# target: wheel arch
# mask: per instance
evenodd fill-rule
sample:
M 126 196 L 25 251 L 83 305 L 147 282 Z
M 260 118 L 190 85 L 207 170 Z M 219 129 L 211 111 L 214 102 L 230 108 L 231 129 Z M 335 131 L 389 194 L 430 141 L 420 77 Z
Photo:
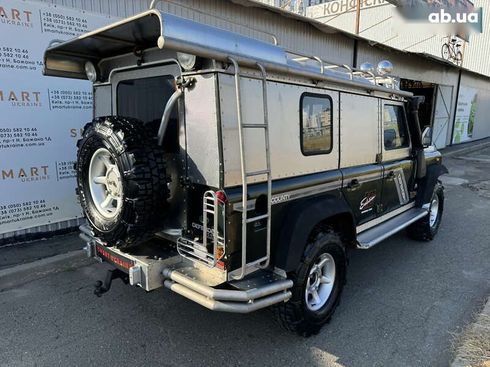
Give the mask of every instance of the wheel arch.
M 448 173 L 448 169 L 442 164 L 432 164 L 427 167 L 427 173 L 425 177 L 420 181 L 419 186 L 419 190 L 416 199 L 416 206 L 420 207 L 429 202 L 432 196 L 435 187 L 437 183 L 440 176 Z
M 336 195 L 329 195 L 322 197 L 316 197 L 306 200 L 298 201 L 289 206 L 288 211 L 281 226 L 281 231 L 278 237 L 274 255 L 275 265 L 287 272 L 294 271 L 297 267 L 304 252 L 305 247 L 312 234 L 325 228 L 330 228 L 339 233 L 344 243 L 349 244 L 354 243 L 356 236 L 354 217 L 348 205 L 340 194 Z

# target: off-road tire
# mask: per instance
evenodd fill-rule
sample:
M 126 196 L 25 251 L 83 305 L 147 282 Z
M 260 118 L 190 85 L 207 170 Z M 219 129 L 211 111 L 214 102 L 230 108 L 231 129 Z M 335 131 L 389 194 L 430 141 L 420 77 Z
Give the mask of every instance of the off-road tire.
M 169 179 L 166 174 L 163 152 L 156 142 L 156 138 L 152 136 L 144 126 L 142 121 L 136 119 L 113 116 L 96 118 L 84 127 L 82 138 L 77 142 L 78 152 L 75 168 L 77 173 L 77 193 L 85 215 L 97 237 L 112 246 L 123 248 L 134 246 L 151 237 L 161 226 L 169 193 L 168 185 Z M 109 151 L 111 157 L 115 162 L 121 175 L 122 191 L 122 205 L 116 217 L 109 219 L 104 217 L 97 209 L 91 194 L 88 181 L 89 173 L 89 166 L 93 155 L 99 148 L 104 148 Z
M 288 331 L 307 337 L 318 333 L 323 325 L 329 322 L 339 303 L 341 294 L 346 281 L 347 258 L 343 244 L 340 237 L 337 233 L 330 231 L 326 232 L 322 231 L 311 238 L 305 249 L 304 254 L 296 271 L 288 276 L 294 281 L 291 299 L 287 302 L 274 305 L 272 310 L 276 319 L 281 326 Z M 317 311 L 312 311 L 307 308 L 305 301 L 305 290 L 310 269 L 317 259 L 324 253 L 328 253 L 334 258 L 336 270 L 336 274 L 333 289 L 326 303 Z
M 430 214 L 428 214 L 424 217 L 408 227 L 407 232 L 410 238 L 419 241 L 431 241 L 436 235 L 441 224 L 444 206 L 444 190 L 442 185 L 439 181 L 434 188 L 433 195 L 431 199 L 431 204 L 434 196 L 437 195 L 439 200 L 438 215 L 435 223 L 431 227 L 430 222 Z

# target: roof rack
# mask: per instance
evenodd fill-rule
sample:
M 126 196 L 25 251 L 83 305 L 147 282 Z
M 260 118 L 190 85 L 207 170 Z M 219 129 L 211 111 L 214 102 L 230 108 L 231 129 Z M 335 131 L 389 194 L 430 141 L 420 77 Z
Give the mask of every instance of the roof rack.
M 390 76 L 380 76 L 376 75 L 372 72 L 363 70 L 344 64 L 340 64 L 324 60 L 317 56 L 311 56 L 296 52 L 297 51 L 285 50 L 289 61 L 305 66 L 308 66 L 308 62 L 313 62 L 314 64 L 318 64 L 321 74 L 326 74 L 330 71 L 333 71 L 339 74 L 343 74 L 345 78 L 350 80 L 361 79 L 368 81 L 374 85 L 384 86 L 393 89 L 397 89 L 397 82 L 395 78 Z

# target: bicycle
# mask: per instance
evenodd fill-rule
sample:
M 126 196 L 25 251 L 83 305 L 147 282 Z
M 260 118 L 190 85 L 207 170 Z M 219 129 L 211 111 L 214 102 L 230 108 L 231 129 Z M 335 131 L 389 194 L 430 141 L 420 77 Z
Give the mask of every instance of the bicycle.
M 459 49 L 461 46 L 461 44 L 457 43 L 458 41 L 456 38 L 452 37 L 443 37 L 448 39 L 448 41 L 443 44 L 441 51 L 443 60 L 444 59 L 452 62 L 459 66 L 463 65 L 462 64 L 462 57 L 463 59 L 462 53 Z

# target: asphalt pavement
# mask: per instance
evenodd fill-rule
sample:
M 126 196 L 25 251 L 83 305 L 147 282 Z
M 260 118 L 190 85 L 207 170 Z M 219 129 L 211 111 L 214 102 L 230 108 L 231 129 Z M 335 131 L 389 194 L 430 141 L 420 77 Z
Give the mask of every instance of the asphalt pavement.
M 248 315 L 237 315 L 211 312 L 168 290 L 160 290 L 150 293 L 115 282 L 111 291 L 99 299 L 93 295 L 93 283 L 102 277 L 107 265 L 97 264 L 65 270 L 0 293 L 0 366 L 291 366 L 448 366 L 453 357 L 452 342 L 455 336 L 482 307 L 490 291 L 490 149 L 444 159 L 451 173 L 444 178 L 446 201 L 443 221 L 435 241 L 423 243 L 413 241 L 399 233 L 368 251 L 352 251 L 347 282 L 340 305 L 331 322 L 316 337 L 304 338 L 283 331 L 274 322 L 269 311 L 264 310 Z

